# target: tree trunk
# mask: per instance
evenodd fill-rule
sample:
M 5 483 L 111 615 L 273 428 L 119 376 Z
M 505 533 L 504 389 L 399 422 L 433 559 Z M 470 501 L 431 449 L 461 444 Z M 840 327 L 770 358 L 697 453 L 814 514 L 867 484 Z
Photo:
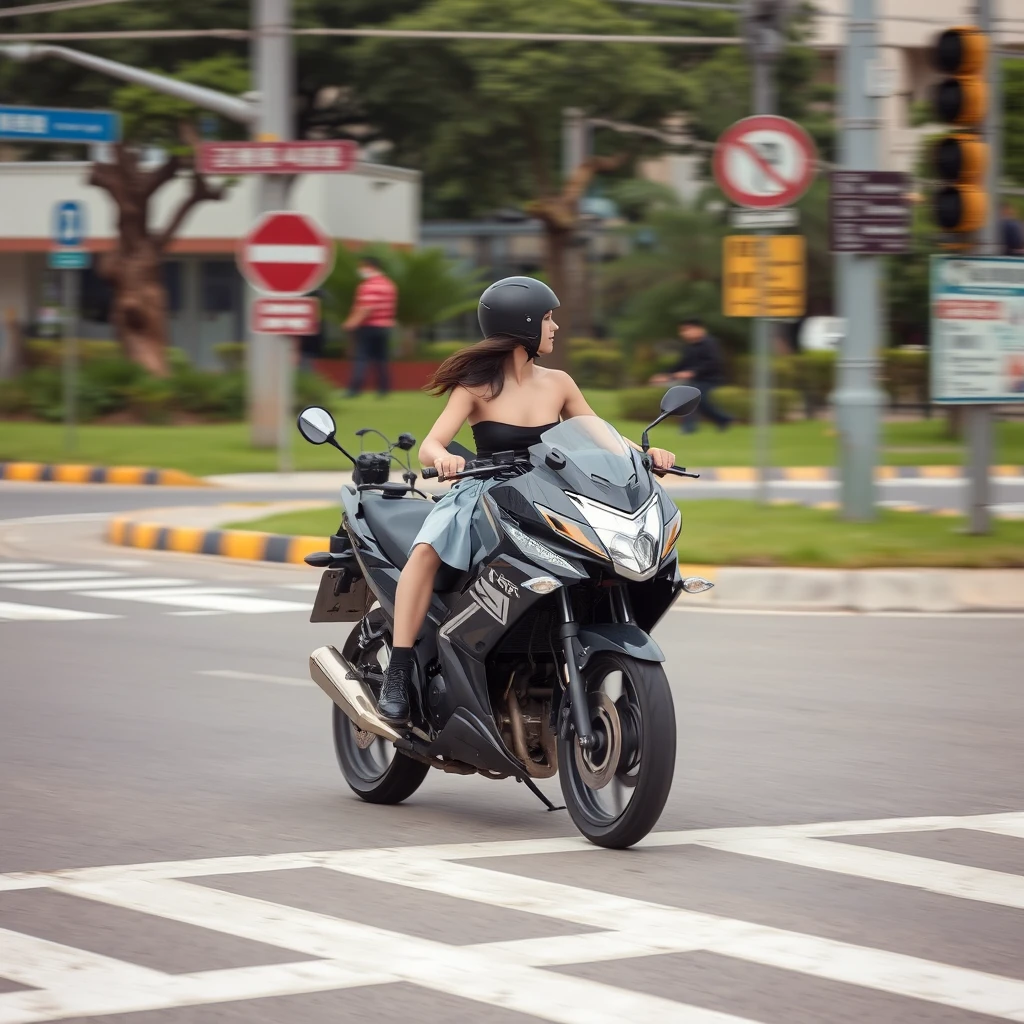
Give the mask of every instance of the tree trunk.
M 559 195 L 545 198 L 527 204 L 526 211 L 541 219 L 545 228 L 545 267 L 551 286 L 562 302 L 557 319 L 561 338 L 547 364 L 560 369 L 567 369 L 569 365 L 569 338 L 581 331 L 590 332 L 590 310 L 583 307 L 587 300 L 586 275 L 586 248 L 577 233 L 579 220 L 578 203 L 595 174 L 616 169 L 625 162 L 626 153 L 605 157 L 591 157 L 579 165 L 567 181 Z
M 157 231 L 149 223 L 149 202 L 157 190 L 176 177 L 181 163 L 176 156 L 151 171 L 140 168 L 138 153 L 118 144 L 114 149 L 114 163 L 93 163 L 88 183 L 108 191 L 118 210 L 118 247 L 102 259 L 99 273 L 112 284 L 114 291 L 112 318 L 116 333 L 127 357 L 157 376 L 167 376 L 167 296 L 162 275 L 163 259 L 167 248 L 193 207 L 204 201 L 222 199 L 223 190 L 209 186 L 204 177 L 194 171 L 192 192 L 180 204 L 166 228 Z M 182 135 L 192 146 L 198 142 L 194 129 L 184 126 Z
M 112 309 L 112 319 L 118 339 L 121 343 L 127 357 L 154 375 L 166 376 L 168 371 L 166 357 L 167 333 L 167 294 L 162 279 L 161 254 L 155 245 L 145 245 L 129 257 L 116 257 L 111 261 L 112 267 L 105 274 L 114 286 L 115 292 Z

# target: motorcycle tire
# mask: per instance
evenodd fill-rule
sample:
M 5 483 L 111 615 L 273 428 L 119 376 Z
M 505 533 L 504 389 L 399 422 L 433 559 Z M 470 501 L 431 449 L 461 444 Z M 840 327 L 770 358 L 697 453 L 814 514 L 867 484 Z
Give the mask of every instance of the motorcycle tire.
M 336 755 L 343 775 L 350 788 L 364 801 L 377 804 L 398 804 L 410 797 L 418 788 L 430 769 L 429 765 L 414 760 L 395 750 L 394 745 L 383 739 L 359 732 L 339 707 L 333 706 L 333 730 Z
M 558 741 L 559 776 L 564 802 L 575 825 L 588 840 L 601 847 L 628 848 L 652 831 L 662 813 L 671 788 L 676 758 L 676 724 L 673 702 L 666 674 L 660 664 L 637 660 L 614 652 L 596 655 L 583 672 L 594 727 L 602 742 L 589 759 L 578 746 L 575 733 Z M 620 676 L 619 693 L 606 682 Z M 619 791 L 630 795 L 617 806 Z

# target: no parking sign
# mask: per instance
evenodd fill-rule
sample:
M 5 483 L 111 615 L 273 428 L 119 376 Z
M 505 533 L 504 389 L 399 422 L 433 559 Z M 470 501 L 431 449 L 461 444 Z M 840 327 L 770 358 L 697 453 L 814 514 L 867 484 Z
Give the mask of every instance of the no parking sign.
M 800 126 L 788 119 L 772 115 L 758 115 L 738 121 L 723 133 L 716 146 L 713 165 L 716 181 L 729 199 L 742 206 L 755 209 L 770 209 L 790 205 L 804 194 L 815 177 L 816 150 L 812 140 Z

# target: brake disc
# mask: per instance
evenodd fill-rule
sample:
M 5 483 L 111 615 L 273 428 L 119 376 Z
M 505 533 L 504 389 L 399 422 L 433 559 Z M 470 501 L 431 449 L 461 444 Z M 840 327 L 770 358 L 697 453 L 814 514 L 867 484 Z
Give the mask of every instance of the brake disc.
M 603 733 L 604 742 L 599 744 L 595 751 L 584 751 L 577 739 L 575 743 L 575 760 L 577 769 L 582 780 L 591 790 L 600 790 L 609 784 L 618 770 L 622 749 L 622 730 L 618 712 L 614 704 L 605 693 L 599 691 L 588 695 L 588 704 L 592 726 L 599 735 Z

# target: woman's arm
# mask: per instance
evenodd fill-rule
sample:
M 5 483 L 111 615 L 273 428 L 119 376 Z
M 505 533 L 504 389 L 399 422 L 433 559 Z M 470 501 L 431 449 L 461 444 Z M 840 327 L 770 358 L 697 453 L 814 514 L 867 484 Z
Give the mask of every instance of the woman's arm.
M 461 471 L 465 466 L 465 460 L 458 456 L 452 456 L 447 451 L 447 447 L 468 419 L 474 408 L 475 400 L 472 394 L 464 388 L 458 386 L 451 394 L 444 410 L 438 418 L 420 447 L 419 456 L 421 464 L 425 466 L 434 466 L 442 476 L 450 476 Z

